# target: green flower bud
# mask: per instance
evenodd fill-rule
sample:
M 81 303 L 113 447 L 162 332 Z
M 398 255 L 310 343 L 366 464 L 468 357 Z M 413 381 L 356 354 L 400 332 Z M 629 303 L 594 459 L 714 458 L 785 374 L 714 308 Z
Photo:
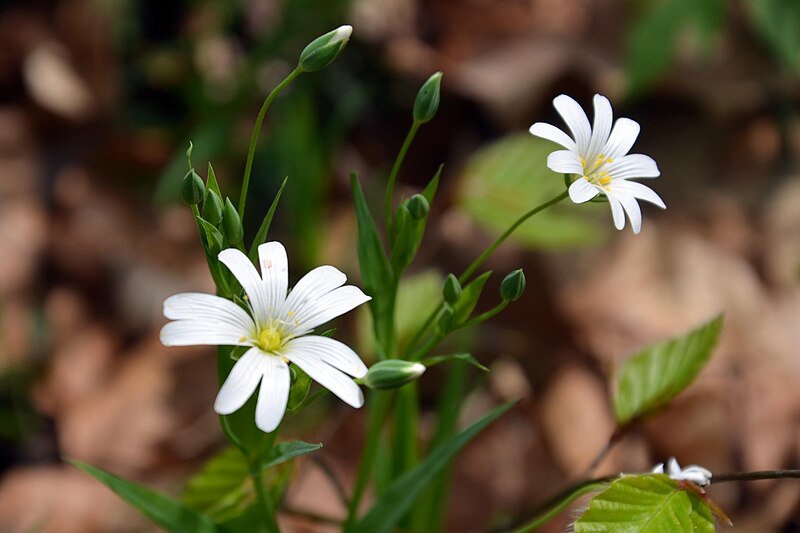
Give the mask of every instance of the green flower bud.
M 188 205 L 197 205 L 202 201 L 205 190 L 205 185 L 199 175 L 192 169 L 183 177 L 181 185 L 181 197 L 183 202 Z
M 415 121 L 421 123 L 425 123 L 429 121 L 434 117 L 438 110 L 440 99 L 440 89 L 442 72 L 436 72 L 423 84 L 418 93 L 414 104 L 413 115 Z
M 235 245 L 241 242 L 244 236 L 242 223 L 238 213 L 230 198 L 226 198 L 223 210 L 222 228 L 228 243 Z
M 204 236 L 203 240 L 209 255 L 213 257 L 220 253 L 223 248 L 223 237 L 220 231 L 212 224 L 202 218 L 198 218 L 199 221 L 203 229 Z
M 223 205 L 221 199 L 213 189 L 207 189 L 202 211 L 203 218 L 214 226 L 218 226 L 223 216 Z
M 400 387 L 420 377 L 425 372 L 426 368 L 422 363 L 393 359 L 389 359 L 375 363 L 361 380 L 364 385 L 372 389 L 392 389 Z
M 454 274 L 450 273 L 445 280 L 443 288 L 443 295 L 444 299 L 448 304 L 455 305 L 461 296 L 462 292 L 462 287 L 458 279 Z
M 437 323 L 437 327 L 440 332 L 448 332 L 452 326 L 455 314 L 454 308 L 450 305 L 446 303 Z
M 352 33 L 352 26 L 348 25 L 344 25 L 317 38 L 305 47 L 300 56 L 299 63 L 300 69 L 305 72 L 311 72 L 323 69 L 336 59 L 336 58 L 347 43 Z
M 407 208 L 409 212 L 414 220 L 421 220 L 426 217 L 430 209 L 430 204 L 425 196 L 418 194 L 414 194 L 407 202 Z
M 506 276 L 501 283 L 500 293 L 503 300 L 512 302 L 518 300 L 521 296 L 525 289 L 526 283 L 526 279 L 522 269 L 517 269 Z

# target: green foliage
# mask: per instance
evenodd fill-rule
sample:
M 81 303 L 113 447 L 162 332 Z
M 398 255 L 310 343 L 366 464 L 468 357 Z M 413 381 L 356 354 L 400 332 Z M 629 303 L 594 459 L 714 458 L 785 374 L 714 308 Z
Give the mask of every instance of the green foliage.
M 291 369 L 296 377 L 291 387 L 287 407 L 288 411 L 294 411 L 302 406 L 308 394 L 313 380 L 300 368 L 296 365 L 292 365 Z
M 224 205 L 224 213 L 222 223 L 222 228 L 227 242 L 232 245 L 237 245 L 243 241 L 244 233 L 242 223 L 237 210 L 230 198 L 226 197 Z
M 445 441 L 435 449 L 421 462 L 417 466 L 394 481 L 387 490 L 375 503 L 370 510 L 356 526 L 354 531 L 360 533 L 389 533 L 410 509 L 426 487 L 448 464 L 451 459 L 471 440 L 486 427 L 512 407 L 513 403 L 507 403 L 497 408 L 471 425 L 459 434 Z
M 358 241 L 357 248 L 360 268 L 365 292 L 373 298 L 369 303 L 372 312 L 374 333 L 377 341 L 381 357 L 386 357 L 393 343 L 394 329 L 394 311 L 395 291 L 397 282 L 391 265 L 384 251 L 375 222 L 371 214 L 358 179 L 354 174 L 351 178 L 358 229 Z
M 650 413 L 666 404 L 689 385 L 709 360 L 711 353 L 717 342 L 724 321 L 721 315 L 683 336 L 649 346 L 625 361 L 620 368 L 616 377 L 616 390 L 614 396 L 614 409 L 618 423 L 624 424 Z
M 205 515 L 215 522 L 220 523 L 240 515 L 244 510 L 254 499 L 254 492 L 249 475 L 249 468 L 245 458 L 238 449 L 231 447 L 223 450 L 207 462 L 200 471 L 189 480 L 181 498 L 184 504 L 194 510 Z
M 476 306 L 480 297 L 487 280 L 491 274 L 491 271 L 487 271 L 469 283 L 463 288 L 461 296 L 453 308 L 455 312 L 453 322 L 454 326 L 460 324 L 468 320 Z
M 632 29 L 628 66 L 630 77 L 629 81 L 632 92 L 639 91 L 649 85 L 668 67 L 674 53 L 677 38 L 686 27 L 695 27 L 707 49 L 712 36 L 723 22 L 726 7 L 724 0 L 669 0 L 659 3 L 644 13 Z
M 471 353 L 457 353 L 453 354 L 434 356 L 423 359 L 421 362 L 425 367 L 429 367 L 448 362 L 463 362 L 473 366 L 478 369 L 485 372 L 489 372 L 489 368 L 480 363 Z
M 579 533 L 600 533 L 604 532 L 623 533 L 654 533 L 688 531 L 700 533 L 713 533 L 715 529 L 713 514 L 707 505 L 692 491 L 680 488 L 677 482 L 662 474 L 648 474 L 635 476 L 624 476 L 612 482 L 608 488 L 593 498 L 588 508 L 574 524 L 574 532 Z
M 506 230 L 520 217 L 534 207 L 563 192 L 564 186 L 561 176 L 550 171 L 546 165 L 547 157 L 554 149 L 553 143 L 525 133 L 507 137 L 482 149 L 473 155 L 466 165 L 458 206 L 480 227 L 492 233 L 499 234 Z M 552 248 L 560 249 L 576 247 L 596 242 L 608 233 L 608 224 L 593 224 L 592 214 L 607 211 L 593 204 L 576 206 L 564 202 L 538 214 L 518 228 L 511 239 L 535 249 Z
M 251 245 L 248 256 L 255 263 L 258 258 L 258 246 L 264 243 L 279 202 L 288 181 L 288 177 L 283 179 L 283 181 L 260 225 L 259 229 Z
M 213 224 L 199 217 L 197 219 L 203 231 L 203 240 L 207 252 L 210 257 L 216 257 L 223 248 L 224 238 L 221 232 Z
M 301 441 L 292 441 L 288 442 L 280 442 L 273 450 L 270 459 L 263 465 L 262 469 L 270 468 L 279 465 L 297 457 L 315 452 L 324 446 L 320 443 L 308 443 Z
M 223 217 L 223 204 L 219 195 L 210 188 L 207 189 L 203 205 L 202 214 L 203 218 L 211 224 L 218 227 Z
M 189 531 L 199 533 L 213 533 L 218 531 L 210 518 L 196 512 L 186 505 L 171 498 L 129 481 L 120 478 L 102 470 L 78 461 L 69 461 L 76 467 L 92 476 L 106 486 L 131 505 L 154 522 L 166 530 L 175 533 L 184 533 Z
M 749 0 L 747 4 L 752 14 L 756 26 L 762 37 L 774 51 L 781 61 L 796 72 L 800 70 L 800 3 L 795 0 Z

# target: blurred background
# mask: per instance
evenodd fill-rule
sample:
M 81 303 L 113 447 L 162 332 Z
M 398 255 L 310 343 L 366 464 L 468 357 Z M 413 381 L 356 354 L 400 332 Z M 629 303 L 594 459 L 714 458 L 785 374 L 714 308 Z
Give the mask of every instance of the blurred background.
M 609 96 L 617 116 L 629 116 L 643 125 L 635 150 L 657 159 L 663 176 L 650 182 L 670 207 L 664 212 L 646 205 L 642 234 L 614 231 L 607 204 L 562 205 L 527 224 L 489 262 L 495 272 L 479 307 L 486 309 L 498 302 L 497 287 L 505 272 L 523 266 L 529 283 L 525 296 L 475 334 L 453 341 L 492 368 L 491 374 L 460 370 L 466 385 L 460 416 L 465 424 L 501 401 L 523 397 L 522 403 L 468 446 L 456 463 L 445 529 L 460 532 L 502 528 L 582 474 L 614 429 L 606 391 L 616 363 L 646 343 L 677 335 L 724 311 L 727 319 L 721 344 L 697 382 L 661 414 L 634 430 L 599 467 L 597 474 L 644 470 L 670 456 L 719 471 L 797 468 L 800 443 L 800 183 L 800 4 L 794 0 L 190 0 L 6 0 L 0 11 L 0 532 L 138 532 L 156 529 L 105 488 L 61 459 L 80 459 L 171 494 L 179 494 L 191 474 L 225 444 L 212 408 L 217 382 L 212 348 L 165 349 L 158 341 L 163 298 L 185 290 L 213 291 L 190 211 L 177 200 L 190 138 L 198 171 L 212 160 L 224 193 L 236 199 L 251 127 L 264 95 L 292 69 L 305 43 L 342 23 L 355 26 L 349 46 L 329 69 L 299 78 L 271 109 L 256 157 L 245 229 L 249 239 L 285 176 L 290 178 L 270 234 L 288 248 L 294 279 L 316 264 L 337 264 L 358 284 L 348 173 L 356 169 L 377 208 L 393 158 L 407 132 L 415 91 L 432 72 L 444 70 L 442 102 L 437 118 L 421 130 L 401 172 L 399 194 L 416 193 L 444 162 L 442 183 L 423 248 L 401 293 L 399 328 L 407 333 L 438 300 L 442 276 L 461 271 L 512 219 L 563 190 L 563 180 L 544 167 L 552 146 L 525 133 L 536 120 L 563 126 L 550 101 L 565 92 L 588 108 L 595 91 Z M 326 469 L 347 485 L 353 481 L 365 412 L 323 400 L 302 417 L 289 417 L 284 434 L 326 444 L 315 460 L 298 460 L 285 506 L 337 517 L 344 514 Z M 714 486 L 709 492 L 736 522 L 736 531 L 800 531 L 800 483 L 788 481 Z M 430 433 L 436 397 L 453 376 L 436 367 L 423 378 L 423 436 Z M 341 322 L 338 337 L 351 339 L 367 359 L 371 352 L 365 312 Z M 312 522 L 286 514 L 286 531 L 325 530 Z M 574 510 L 542 529 L 563 532 Z

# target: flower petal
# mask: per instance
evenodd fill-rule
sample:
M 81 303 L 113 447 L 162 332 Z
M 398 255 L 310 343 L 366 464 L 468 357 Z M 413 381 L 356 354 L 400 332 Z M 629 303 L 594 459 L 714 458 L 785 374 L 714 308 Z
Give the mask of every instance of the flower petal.
M 331 291 L 343 285 L 346 281 L 346 275 L 332 266 L 326 265 L 315 268 L 298 281 L 289 294 L 280 313 L 282 319 L 287 321 L 294 316 L 306 305 L 317 300 Z
M 594 121 L 591 134 L 591 139 L 585 157 L 586 161 L 594 161 L 603 151 L 609 138 L 609 136 L 613 122 L 613 114 L 611 105 L 607 98 L 597 93 L 593 98 L 594 110 Z
M 660 172 L 656 163 L 651 157 L 641 154 L 630 154 L 620 158 L 609 164 L 605 169 L 612 177 L 621 179 L 640 178 L 650 178 L 660 176 Z
M 216 398 L 214 406 L 215 413 L 226 415 L 233 413 L 242 407 L 252 395 L 267 368 L 268 356 L 256 348 L 251 348 L 237 361 L 220 389 Z
M 583 175 L 583 167 L 579 156 L 574 152 L 567 150 L 559 150 L 548 154 L 547 165 L 553 172 Z
M 568 189 L 570 198 L 574 203 L 579 204 L 590 200 L 599 194 L 599 189 L 583 178 L 579 178 L 573 182 Z
M 623 229 L 625 225 L 625 220 L 624 211 L 622 206 L 620 202 L 613 193 L 606 193 L 612 212 L 612 216 L 615 227 L 619 230 Z
M 283 304 L 287 296 L 288 284 L 288 262 L 286 250 L 280 242 L 274 241 L 261 244 L 258 248 L 259 260 L 261 272 L 267 298 L 268 310 L 269 316 L 274 316 Z
M 556 97 L 553 101 L 554 106 L 572 132 L 576 145 L 576 149 L 579 154 L 585 154 L 590 142 L 591 134 L 591 129 L 588 118 L 583 110 L 575 100 L 568 96 L 563 94 Z
M 180 293 L 167 298 L 163 305 L 164 316 L 170 319 L 208 320 L 228 324 L 241 329 L 241 335 L 248 335 L 255 327 L 253 320 L 247 312 L 230 300 L 214 295 L 202 293 Z
M 665 203 L 655 191 L 643 184 L 637 182 L 624 180 L 625 179 L 616 179 L 612 181 L 612 186 L 615 190 L 619 190 L 631 195 L 636 198 L 646 201 L 664 209 L 666 209 Z
M 286 343 L 281 354 L 297 365 L 313 379 L 328 389 L 342 400 L 355 408 L 360 408 L 364 402 L 363 393 L 356 383 L 348 376 L 320 359 L 317 353 L 309 350 L 306 346 L 295 344 L 298 339 Z
M 635 198 L 629 194 L 615 190 L 614 195 L 619 201 L 630 219 L 632 231 L 637 235 L 641 229 L 642 218 L 641 209 Z
M 299 350 L 305 353 L 313 354 L 326 363 L 347 374 L 356 378 L 361 378 L 366 374 L 368 369 L 359 357 L 356 352 L 343 343 L 328 337 L 310 335 L 297 338 L 290 341 L 291 347 L 286 349 L 295 350 Z
M 636 140 L 640 131 L 640 127 L 638 123 L 628 118 L 619 118 L 616 122 L 604 149 L 603 152 L 607 158 L 617 159 L 627 154 Z
M 177 320 L 169 322 L 163 326 L 160 332 L 160 340 L 164 346 L 222 345 L 241 346 L 249 345 L 246 341 L 248 334 L 237 325 L 219 321 L 206 319 L 199 320 L 193 319 Z
M 571 138 L 562 130 L 550 124 L 541 122 L 537 122 L 530 127 L 529 131 L 532 135 L 549 140 L 558 144 L 569 150 L 576 150 L 576 142 Z
M 272 432 L 278 427 L 284 415 L 288 401 L 291 382 L 288 365 L 280 357 L 270 356 L 265 356 L 266 361 L 258 397 L 255 414 L 257 427 L 265 432 Z
M 255 268 L 246 255 L 239 250 L 234 248 L 229 248 L 219 253 L 218 258 L 231 272 L 244 289 L 247 295 L 253 311 L 255 323 L 259 323 L 267 320 L 270 316 L 269 312 L 270 298 L 265 284 Z
M 348 285 L 333 290 L 315 300 L 307 302 L 293 310 L 295 315 L 290 319 L 294 329 L 294 335 L 299 336 L 337 317 L 372 299 L 356 287 Z

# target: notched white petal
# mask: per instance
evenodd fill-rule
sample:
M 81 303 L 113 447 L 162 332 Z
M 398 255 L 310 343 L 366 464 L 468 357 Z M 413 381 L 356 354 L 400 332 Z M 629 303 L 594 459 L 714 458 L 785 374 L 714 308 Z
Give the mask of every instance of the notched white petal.
M 600 192 L 599 188 L 593 185 L 583 178 L 579 178 L 573 182 L 568 189 L 570 198 L 573 202 L 579 204 L 588 201 L 597 196 Z
M 252 348 L 237 361 L 219 391 L 215 401 L 214 408 L 215 412 L 225 415 L 233 413 L 242 407 L 252 395 L 263 375 L 266 367 L 266 355 L 256 348 Z
M 164 301 L 163 312 L 165 317 L 174 320 L 185 319 L 218 321 L 228 323 L 239 328 L 242 334 L 248 334 L 254 326 L 253 320 L 247 312 L 230 300 L 214 295 L 202 293 L 181 293 L 169 297 Z
M 222 345 L 247 345 L 245 334 L 238 325 L 207 319 L 200 320 L 177 320 L 169 322 L 163 326 L 160 332 L 160 340 L 164 346 Z
M 288 343 L 286 349 L 290 351 L 298 350 L 304 353 L 310 354 L 314 354 L 320 359 L 339 370 L 356 378 L 360 378 L 367 374 L 368 369 L 354 350 L 343 343 L 334 339 L 326 337 L 309 335 L 294 339 Z
M 256 407 L 256 426 L 264 432 L 272 432 L 278 427 L 285 413 L 288 401 L 291 380 L 288 365 L 278 357 L 264 355 L 265 361 L 260 389 Z
M 580 157 L 573 152 L 568 150 L 559 150 L 548 154 L 547 166 L 555 172 L 562 173 L 583 175 L 583 167 L 580 160 Z
M 244 289 L 247 295 L 254 314 L 254 318 L 256 322 L 261 322 L 265 320 L 269 317 L 270 301 L 266 286 L 261 277 L 247 256 L 239 250 L 234 248 L 229 248 L 222 251 L 218 254 L 218 258 L 230 271 Z
M 288 287 L 288 260 L 286 251 L 284 247 L 280 242 L 274 241 L 258 245 L 259 263 L 267 301 L 267 309 L 270 314 L 275 313 L 282 305 L 286 298 Z
M 591 135 L 591 129 L 587 115 L 576 101 L 567 95 L 562 94 L 556 97 L 553 101 L 554 106 L 558 112 L 562 117 L 572 133 L 576 143 L 576 148 L 579 153 L 584 154 L 589 146 Z
M 292 324 L 297 335 L 307 332 L 343 314 L 368 301 L 372 298 L 365 294 L 357 287 L 348 285 L 329 292 L 316 300 L 308 302 L 297 310 L 292 318 Z
M 307 351 L 304 346 L 293 346 L 289 343 L 282 354 L 291 361 L 296 364 L 314 380 L 329 390 L 343 401 L 356 408 L 360 408 L 364 402 L 363 393 L 356 383 L 347 375 L 320 359 L 316 353 Z
M 529 132 L 533 135 L 556 143 L 569 150 L 576 150 L 576 144 L 574 140 L 562 130 L 550 124 L 541 122 L 537 122 L 529 128 Z
M 640 127 L 638 123 L 628 118 L 621 118 L 616 121 L 604 150 L 604 156 L 614 159 L 618 159 L 628 153 L 638 137 L 640 131 Z

